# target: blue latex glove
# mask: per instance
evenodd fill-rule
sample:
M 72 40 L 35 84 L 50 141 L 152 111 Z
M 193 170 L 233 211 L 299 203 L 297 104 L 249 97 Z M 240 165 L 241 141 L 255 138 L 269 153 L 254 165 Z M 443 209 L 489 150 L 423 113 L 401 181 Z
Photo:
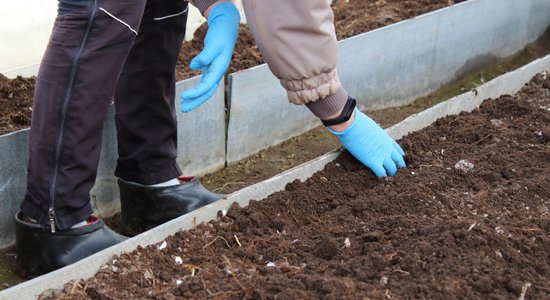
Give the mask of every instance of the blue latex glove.
M 405 153 L 399 145 L 377 124 L 373 120 L 357 109 L 355 111 L 355 118 L 351 125 L 343 132 L 337 132 L 328 128 L 327 129 L 338 137 L 345 148 L 355 157 L 374 172 L 378 177 L 393 176 L 396 172 L 398 168 L 402 168 L 406 166 L 403 157 Z
M 190 112 L 208 100 L 216 91 L 223 76 L 228 69 L 237 38 L 240 22 L 240 15 L 238 10 L 234 4 L 229 2 L 222 2 L 213 7 L 208 16 L 208 28 L 204 43 L 204 49 L 190 62 L 190 68 L 194 70 L 202 69 L 202 74 L 200 82 L 197 86 L 183 92 L 181 96 L 182 101 L 181 106 L 182 112 Z

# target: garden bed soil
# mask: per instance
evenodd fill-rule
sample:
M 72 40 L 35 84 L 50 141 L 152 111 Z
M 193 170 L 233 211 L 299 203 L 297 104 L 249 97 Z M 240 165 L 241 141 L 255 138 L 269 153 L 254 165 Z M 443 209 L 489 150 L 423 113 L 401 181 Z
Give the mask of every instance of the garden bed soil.
M 34 77 L 30 78 L 18 77 L 14 79 L 8 79 L 0 73 L 0 135 L 29 127 L 31 122 L 33 100 L 35 81 Z
M 464 1 L 454 0 L 378 0 L 374 1 L 356 0 L 339 0 L 333 2 L 333 7 L 337 39 L 340 40 L 411 18 Z M 263 64 L 263 60 L 252 35 L 247 26 L 242 23 L 231 63 L 228 70 L 228 74 Z M 190 61 L 202 50 L 207 28 L 206 22 L 195 31 L 193 41 L 184 43 L 178 62 L 176 70 L 176 76 L 178 80 L 184 79 L 200 74 L 200 72 L 189 69 Z
M 377 180 L 372 173 L 346 153 L 304 183 L 296 182 L 287 185 L 286 190 L 276 193 L 261 201 L 252 201 L 246 209 L 233 206 L 224 217 L 219 212 L 219 219 L 167 238 L 165 248 L 153 245 L 120 256 L 104 267 L 91 279 L 68 283 L 63 291 L 55 291 L 52 297 L 107 299 L 144 297 L 161 299 L 190 298 L 238 299 L 395 299 L 410 298 L 541 299 L 550 297 L 550 167 L 550 79 L 538 75 L 516 95 L 486 101 L 475 111 L 441 119 L 428 128 L 404 137 L 400 142 L 407 154 L 408 167 L 399 171 L 395 177 Z

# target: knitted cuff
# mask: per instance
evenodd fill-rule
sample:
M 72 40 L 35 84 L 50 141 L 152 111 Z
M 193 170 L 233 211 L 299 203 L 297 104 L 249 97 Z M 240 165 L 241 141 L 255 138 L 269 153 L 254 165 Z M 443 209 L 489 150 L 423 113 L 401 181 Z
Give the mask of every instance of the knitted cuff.
M 339 88 L 335 93 L 314 102 L 309 102 L 305 104 L 308 109 L 317 117 L 321 119 L 326 119 L 326 118 L 339 112 L 343 108 L 346 103 L 348 98 L 348 94 L 343 88 Z
M 204 15 L 205 10 L 213 4 L 217 2 L 219 0 L 195 0 L 191 2 L 199 9 L 199 10 L 202 15 Z

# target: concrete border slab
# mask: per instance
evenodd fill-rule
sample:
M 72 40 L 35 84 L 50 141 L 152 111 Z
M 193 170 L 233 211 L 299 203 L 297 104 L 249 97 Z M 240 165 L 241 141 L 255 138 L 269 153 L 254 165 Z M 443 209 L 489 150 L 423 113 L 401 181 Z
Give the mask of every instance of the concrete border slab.
M 305 106 L 300 106 L 289 103 L 285 91 L 280 84 L 278 79 L 272 74 L 266 64 L 229 75 L 229 112 L 227 140 L 227 163 L 230 164 L 238 161 L 268 147 L 273 146 L 316 127 L 321 124 Z
M 2 170 L 2 175 L 0 179 L 0 248 L 6 248 L 13 245 L 15 228 L 14 217 L 17 210 L 18 210 L 26 190 L 26 171 L 28 159 L 28 142 L 29 130 L 27 129 L 0 136 L 0 153 L 2 153 L 2 158 L 0 161 L 0 170 Z
M 178 122 L 178 157 L 177 162 L 185 175 L 200 175 L 214 171 L 225 166 L 225 151 L 226 143 L 224 79 L 222 79 L 220 85 L 214 95 L 205 103 L 193 111 L 188 113 L 182 113 L 180 95 L 183 91 L 198 84 L 200 77 L 193 78 L 176 83 L 176 110 Z

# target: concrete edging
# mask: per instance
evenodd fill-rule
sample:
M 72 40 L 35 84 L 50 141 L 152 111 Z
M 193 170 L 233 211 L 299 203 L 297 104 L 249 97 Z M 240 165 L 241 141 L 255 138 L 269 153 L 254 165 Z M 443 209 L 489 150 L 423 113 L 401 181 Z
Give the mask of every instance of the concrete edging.
M 274 177 L 231 194 L 221 200 L 166 223 L 117 245 L 95 254 L 74 264 L 0 292 L 0 299 L 34 299 L 43 292 L 52 289 L 58 289 L 71 280 L 76 280 L 93 276 L 102 266 L 110 262 L 115 255 L 134 250 L 139 245 L 145 246 L 162 242 L 166 237 L 179 231 L 193 228 L 197 224 L 216 219 L 217 212 L 221 210 L 227 210 L 233 202 L 237 202 L 242 206 L 246 206 L 251 199 L 260 200 L 277 191 L 283 190 L 286 184 L 298 179 L 303 181 L 310 177 L 316 172 L 324 168 L 326 164 L 338 157 L 339 151 L 327 154 L 278 175 Z M 465 111 L 471 111 L 480 105 L 486 97 L 496 97 L 506 94 L 514 94 L 537 73 L 550 71 L 550 54 L 517 70 L 499 77 L 479 87 L 476 92 L 471 92 L 455 97 L 422 112 L 412 116 L 388 129 L 388 133 L 394 138 L 399 138 L 411 132 L 419 130 L 429 125 L 439 118 Z

